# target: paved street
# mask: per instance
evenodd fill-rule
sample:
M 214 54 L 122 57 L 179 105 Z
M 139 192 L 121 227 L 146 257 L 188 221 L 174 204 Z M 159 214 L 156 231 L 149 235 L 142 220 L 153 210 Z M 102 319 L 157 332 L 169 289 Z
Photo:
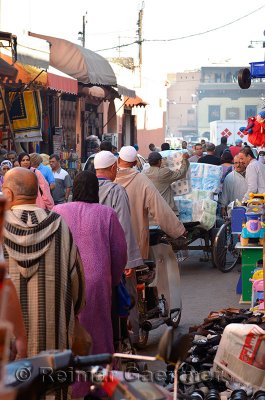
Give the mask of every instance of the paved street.
M 200 324 L 210 311 L 217 310 L 228 307 L 240 307 L 245 308 L 250 305 L 239 305 L 239 295 L 236 294 L 236 286 L 240 275 L 238 271 L 239 266 L 237 266 L 230 272 L 225 274 L 212 267 L 211 262 L 200 262 L 199 260 L 204 254 L 200 251 L 190 251 L 188 259 L 180 263 L 181 284 L 182 294 L 183 308 L 181 321 L 178 329 L 183 332 L 187 332 L 190 326 Z M 156 355 L 158 341 L 165 329 L 164 325 L 159 328 L 151 332 L 149 337 L 148 346 L 141 354 Z M 151 370 L 163 369 L 163 363 L 156 362 L 155 365 L 148 364 Z

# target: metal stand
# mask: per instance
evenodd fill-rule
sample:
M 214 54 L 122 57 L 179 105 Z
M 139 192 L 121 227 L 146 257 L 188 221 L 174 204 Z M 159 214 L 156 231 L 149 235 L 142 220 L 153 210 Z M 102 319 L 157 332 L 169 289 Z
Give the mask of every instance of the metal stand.
M 14 149 L 17 153 L 17 148 L 15 140 L 15 136 L 13 130 L 12 125 L 9 114 L 9 111 L 6 103 L 4 90 L 2 86 L 0 84 L 0 100 L 2 101 L 4 109 L 5 117 L 6 120 L 8 124 L 10 132 L 11 139 L 13 143 Z

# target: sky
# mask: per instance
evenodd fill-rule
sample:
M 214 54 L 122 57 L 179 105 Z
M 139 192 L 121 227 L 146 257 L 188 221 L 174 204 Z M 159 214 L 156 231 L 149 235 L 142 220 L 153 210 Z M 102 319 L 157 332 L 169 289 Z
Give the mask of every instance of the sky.
M 134 57 L 137 62 L 138 55 L 138 45 L 134 44 L 110 50 L 103 50 L 120 45 L 128 45 L 137 39 L 137 22 L 140 8 L 143 7 L 143 62 L 146 66 L 156 70 L 171 72 L 196 69 L 203 65 L 208 65 L 212 62 L 220 63 L 228 60 L 235 65 L 244 64 L 254 61 L 263 61 L 265 51 L 260 43 L 256 43 L 253 49 L 247 48 L 251 40 L 260 42 L 264 40 L 265 20 L 265 0 L 254 0 L 247 2 L 240 0 L 224 0 L 220 1 L 206 0 L 147 0 L 143 1 L 133 0 L 128 1 L 122 0 L 77 0 L 73 1 L 55 0 L 0 0 L 1 13 L 0 20 L 2 30 L 19 31 L 30 31 L 63 38 L 79 44 L 78 37 L 78 32 L 82 30 L 83 15 L 86 15 L 86 47 L 106 57 Z M 219 29 L 222 25 L 228 25 Z M 202 34 L 207 31 L 212 32 Z

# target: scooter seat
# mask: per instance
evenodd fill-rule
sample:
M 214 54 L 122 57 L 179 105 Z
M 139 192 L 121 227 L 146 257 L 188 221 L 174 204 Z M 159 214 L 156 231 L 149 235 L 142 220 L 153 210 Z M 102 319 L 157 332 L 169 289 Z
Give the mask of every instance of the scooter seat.
M 148 266 L 150 270 L 151 269 L 154 269 L 155 267 L 155 262 L 152 260 L 146 259 L 142 260 L 144 261 L 144 265 Z
M 144 283 L 148 285 L 149 284 L 154 280 L 155 274 L 155 265 L 151 268 L 147 265 L 139 267 L 138 266 L 135 270 L 136 274 L 137 285 L 138 284 Z

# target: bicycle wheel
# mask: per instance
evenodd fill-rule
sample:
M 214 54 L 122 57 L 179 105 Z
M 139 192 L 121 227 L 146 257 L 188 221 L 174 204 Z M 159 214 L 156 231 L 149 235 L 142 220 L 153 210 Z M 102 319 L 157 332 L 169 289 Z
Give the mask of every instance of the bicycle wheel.
M 234 268 L 237 263 L 240 253 L 235 247 L 237 241 L 236 239 L 236 235 L 233 235 L 231 231 L 231 223 L 232 222 L 228 221 L 222 225 L 217 234 L 214 240 L 213 251 L 214 264 L 215 264 L 217 268 L 223 272 L 229 272 Z

